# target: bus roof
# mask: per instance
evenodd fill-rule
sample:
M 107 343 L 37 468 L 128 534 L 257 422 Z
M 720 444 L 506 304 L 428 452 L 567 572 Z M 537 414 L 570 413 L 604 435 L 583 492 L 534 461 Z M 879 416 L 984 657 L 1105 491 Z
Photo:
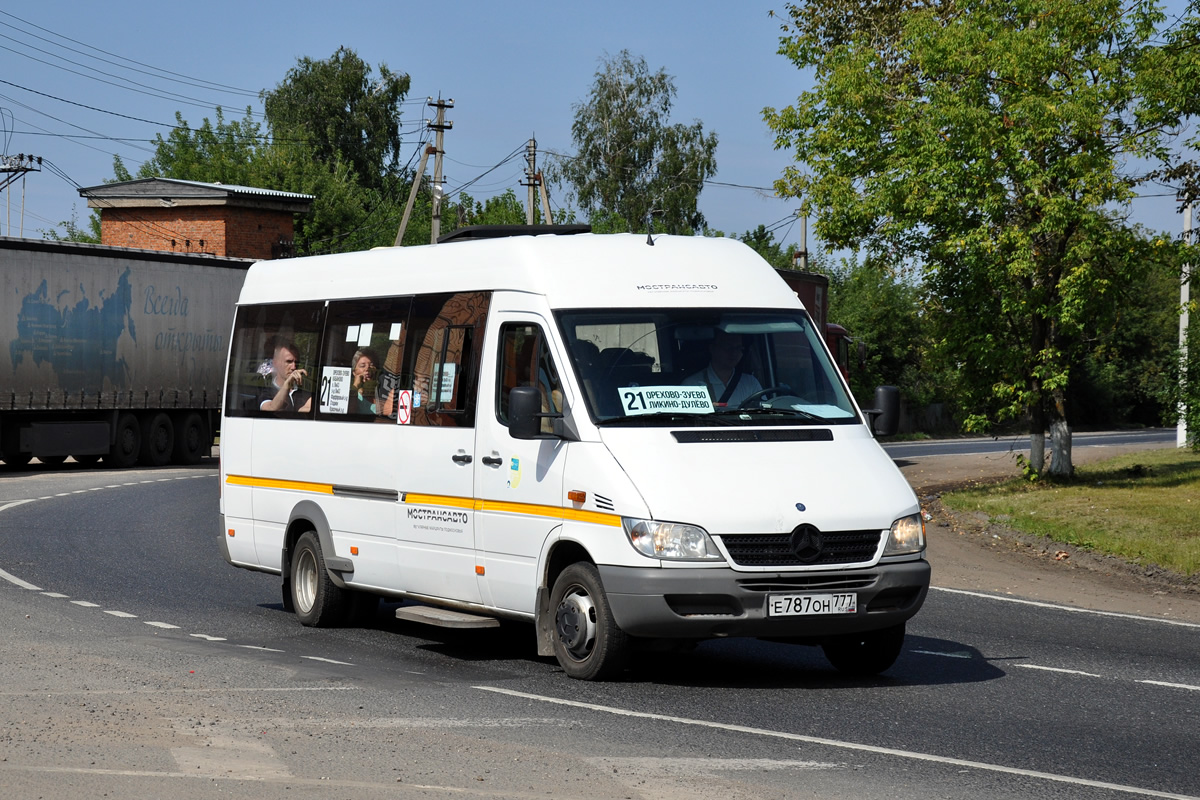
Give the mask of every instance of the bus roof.
M 250 269 L 239 302 L 247 304 L 481 290 L 528 292 L 545 296 L 551 308 L 688 306 L 797 308 L 800 304 L 793 293 L 757 253 L 735 239 L 660 235 L 652 237 L 653 246 L 643 234 L 581 234 L 564 236 L 548 235 L 461 241 L 427 246 L 378 248 L 368 251 L 259 262 Z

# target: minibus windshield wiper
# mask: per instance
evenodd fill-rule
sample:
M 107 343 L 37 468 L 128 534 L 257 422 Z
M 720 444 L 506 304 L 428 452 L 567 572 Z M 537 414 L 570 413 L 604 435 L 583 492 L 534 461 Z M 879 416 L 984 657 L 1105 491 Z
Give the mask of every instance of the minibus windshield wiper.
M 744 408 L 729 407 L 718 409 L 716 413 L 729 417 L 743 415 L 751 415 L 770 416 L 774 415 L 797 416 L 807 420 L 823 423 L 830 421 L 826 418 L 804 410 L 788 407 L 767 408 L 763 407 L 754 407 Z

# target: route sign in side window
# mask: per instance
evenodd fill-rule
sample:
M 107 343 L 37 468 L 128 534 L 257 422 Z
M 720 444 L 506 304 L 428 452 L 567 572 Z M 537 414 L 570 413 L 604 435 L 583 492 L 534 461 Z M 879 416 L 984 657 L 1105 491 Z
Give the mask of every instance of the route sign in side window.
M 236 317 L 226 389 L 226 415 L 296 418 L 311 417 L 315 404 L 317 351 L 324 308 L 322 302 L 239 307 Z
M 411 376 L 411 382 L 400 388 L 411 392 L 411 425 L 473 427 L 475 423 L 476 399 L 483 335 L 491 293 L 480 291 L 418 296 L 413 298 L 409 332 L 406 339 L 405 375 Z
M 530 386 L 538 388 L 541 398 L 541 412 L 546 413 L 563 412 L 563 392 L 559 371 L 550 352 L 545 335 L 540 326 L 530 323 L 507 323 L 501 328 L 499 363 L 500 374 L 497 386 L 496 407 L 497 419 L 507 427 L 508 420 L 509 393 L 516 386 Z M 552 420 L 543 418 L 542 423 L 542 433 L 552 432 Z
M 404 342 L 408 327 L 411 297 L 391 297 L 338 301 L 331 301 L 328 308 L 318 390 L 318 419 L 366 422 L 396 420 L 396 389 L 411 382 L 402 373 Z

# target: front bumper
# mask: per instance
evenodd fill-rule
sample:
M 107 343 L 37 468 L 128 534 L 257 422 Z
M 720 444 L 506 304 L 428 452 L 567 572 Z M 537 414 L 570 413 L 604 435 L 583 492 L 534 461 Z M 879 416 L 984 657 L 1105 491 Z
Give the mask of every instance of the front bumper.
M 916 614 L 924 602 L 930 582 L 930 565 L 923 560 L 883 564 L 867 569 L 804 573 L 745 573 L 728 568 L 706 569 L 671 569 L 598 566 L 614 619 L 623 631 L 633 636 L 695 639 L 734 636 L 811 639 L 817 640 L 833 635 L 871 631 L 902 623 Z M 859 595 L 856 614 L 773 617 L 767 616 L 767 598 L 774 594 L 830 594 L 852 591 Z

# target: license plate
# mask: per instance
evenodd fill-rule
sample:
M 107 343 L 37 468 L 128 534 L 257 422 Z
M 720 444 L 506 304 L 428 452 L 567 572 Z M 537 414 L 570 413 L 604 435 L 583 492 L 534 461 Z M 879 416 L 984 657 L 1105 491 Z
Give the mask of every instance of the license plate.
M 828 614 L 855 614 L 857 610 L 857 593 L 839 593 L 835 594 L 774 595 L 768 597 L 768 612 L 770 616 L 821 615 Z

